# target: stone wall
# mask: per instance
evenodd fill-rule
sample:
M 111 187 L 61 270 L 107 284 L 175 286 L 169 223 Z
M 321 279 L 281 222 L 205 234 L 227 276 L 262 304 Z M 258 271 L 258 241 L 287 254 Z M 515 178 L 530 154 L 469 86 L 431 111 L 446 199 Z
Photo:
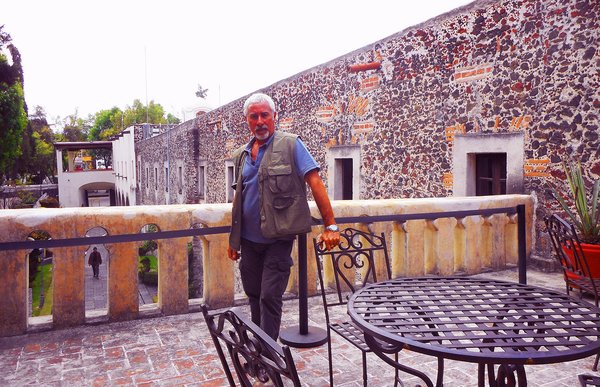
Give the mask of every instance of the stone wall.
M 184 123 L 171 130 L 167 130 L 156 136 L 136 142 L 136 164 L 138 168 L 138 181 L 137 200 L 138 204 L 170 204 L 197 203 L 197 191 L 198 179 L 197 166 L 199 143 L 197 125 L 194 119 Z M 169 185 L 167 190 L 166 178 L 165 173 L 167 168 L 169 172 Z M 181 167 L 181 176 L 178 174 Z
M 600 106 L 599 62 L 597 48 L 600 15 L 597 1 L 533 0 L 490 1 L 482 0 L 445 14 L 262 89 L 273 97 L 278 107 L 279 129 L 300 134 L 327 176 L 331 168 L 326 162 L 328 153 L 337 147 L 351 146 L 360 148 L 360 199 L 440 197 L 453 195 L 455 172 L 453 144 L 456 136 L 500 136 L 507 133 L 522 134 L 523 147 L 516 187 L 537 197 L 537 253 L 544 256 L 548 251 L 542 229 L 543 215 L 558 208 L 548 188 L 564 176 L 559 162 L 568 158 L 581 160 L 588 179 L 600 177 L 598 114 Z M 241 115 L 244 97 L 196 119 L 199 136 L 196 142 L 184 141 L 180 144 L 188 149 L 193 142 L 198 162 L 206 162 L 207 202 L 222 202 L 225 195 L 225 164 L 234 149 L 249 140 L 249 132 Z M 191 137 L 192 130 L 187 123 L 173 133 L 182 132 L 181 139 Z M 144 197 L 143 203 L 162 203 L 160 195 Z M 165 152 L 153 144 L 149 159 Z M 192 156 L 192 150 L 180 149 L 181 154 Z M 164 138 L 150 139 L 164 146 Z M 145 144 L 138 149 L 147 152 Z

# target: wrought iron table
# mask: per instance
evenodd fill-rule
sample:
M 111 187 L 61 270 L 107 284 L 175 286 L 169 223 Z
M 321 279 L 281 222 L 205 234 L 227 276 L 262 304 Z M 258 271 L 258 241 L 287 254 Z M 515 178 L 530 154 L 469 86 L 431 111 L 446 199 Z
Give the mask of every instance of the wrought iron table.
M 351 318 L 365 333 L 365 338 L 375 353 L 388 362 L 392 361 L 384 354 L 405 349 L 438 357 L 437 385 L 443 385 L 443 358 L 478 363 L 478 385 L 485 385 L 485 370 L 487 365 L 489 384 L 493 386 L 507 384 L 527 385 L 524 365 L 565 362 L 594 355 L 600 351 L 600 309 L 582 300 L 576 299 L 559 292 L 534 286 L 488 279 L 461 277 L 421 277 L 417 278 L 400 278 L 371 284 L 353 294 L 348 303 L 348 312 Z M 432 380 L 424 380 L 429 386 L 433 386 Z M 498 376 L 494 370 L 494 365 L 498 365 Z

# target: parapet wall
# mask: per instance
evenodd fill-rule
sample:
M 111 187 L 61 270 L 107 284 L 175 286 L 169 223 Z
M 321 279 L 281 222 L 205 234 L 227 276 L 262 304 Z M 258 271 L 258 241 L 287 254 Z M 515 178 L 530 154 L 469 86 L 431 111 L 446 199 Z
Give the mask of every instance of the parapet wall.
M 52 315 L 48 321 L 52 328 L 64 328 L 92 322 L 93 316 L 85 312 L 85 279 L 86 251 L 103 242 L 90 243 L 89 230 L 101 228 L 109 236 L 119 236 L 123 239 L 104 243 L 103 263 L 107 268 L 107 301 L 106 320 L 113 321 L 136 319 L 143 315 L 139 305 L 138 280 L 140 242 L 146 238 L 140 232 L 147 224 L 155 225 L 157 230 L 166 232 L 199 228 L 223 228 L 220 233 L 195 237 L 202 247 L 198 260 L 202 267 L 203 279 L 202 293 L 191 297 L 202 297 L 202 301 L 212 307 L 233 306 L 236 293 L 237 265 L 227 258 L 228 235 L 226 231 L 231 223 L 231 204 L 198 204 L 194 205 L 171 205 L 114 207 L 49 208 L 0 211 L 0 243 L 24 242 L 33 231 L 44 231 L 55 241 L 65 244 L 52 247 Z M 386 235 L 394 277 L 432 275 L 464 275 L 515 267 L 518 255 L 517 215 L 506 215 L 502 212 L 489 216 L 452 215 L 434 220 L 417 219 L 398 222 L 386 222 L 341 224 Z M 339 217 L 355 217 L 436 213 L 456 211 L 476 211 L 525 205 L 525 238 L 528 256 L 532 248 L 533 198 L 525 195 L 505 195 L 491 198 L 448 198 L 333 201 L 333 209 Z M 188 312 L 197 302 L 189 301 L 188 282 L 192 274 L 188 264 L 188 245 L 194 237 L 187 235 L 157 240 L 158 274 L 158 300 L 153 313 L 168 315 Z M 0 337 L 26 333 L 39 318 L 28 318 L 28 249 L 15 250 L 0 250 L 0 294 Z M 323 231 L 321 226 L 315 226 L 309 236 L 307 250 L 308 295 L 317 295 L 317 272 L 311 240 Z M 299 285 L 296 264 L 286 290 L 297 294 Z M 79 237 L 91 245 L 68 245 Z M 312 216 L 319 216 L 315 203 L 310 202 Z M 332 278 L 331 268 L 325 268 L 325 278 Z M 140 241 L 125 238 L 132 235 L 139 235 Z M 297 254 L 292 252 L 293 259 L 297 262 Z

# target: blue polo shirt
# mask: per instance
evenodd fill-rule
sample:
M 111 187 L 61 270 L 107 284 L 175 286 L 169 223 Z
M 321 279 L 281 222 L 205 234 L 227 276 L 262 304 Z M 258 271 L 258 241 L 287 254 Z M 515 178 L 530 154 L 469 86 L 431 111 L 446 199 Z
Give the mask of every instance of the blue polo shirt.
M 273 140 L 274 136 L 272 135 L 267 142 L 260 146 L 256 160 L 252 160 L 251 153 L 252 142 L 249 143 L 244 151 L 247 155 L 243 168 L 242 177 L 242 185 L 243 204 L 242 217 L 242 238 L 258 243 L 272 243 L 276 240 L 263 237 L 260 226 L 260 214 L 259 191 L 258 173 L 261 162 L 267 147 Z M 315 169 L 319 169 L 319 166 L 307 149 L 299 137 L 294 150 L 294 159 L 298 176 L 304 179 L 305 174 Z

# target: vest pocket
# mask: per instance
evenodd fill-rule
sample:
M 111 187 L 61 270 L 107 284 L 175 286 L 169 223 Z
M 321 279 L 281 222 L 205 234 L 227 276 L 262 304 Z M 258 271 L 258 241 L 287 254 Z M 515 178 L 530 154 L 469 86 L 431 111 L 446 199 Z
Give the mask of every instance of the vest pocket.
M 290 192 L 293 188 L 293 182 L 292 169 L 291 165 L 278 165 L 267 168 L 268 182 L 270 191 L 274 193 L 285 193 Z
M 290 207 L 294 202 L 294 198 L 290 196 L 285 197 L 283 196 L 278 196 L 273 199 L 273 208 L 277 210 L 281 210 Z

